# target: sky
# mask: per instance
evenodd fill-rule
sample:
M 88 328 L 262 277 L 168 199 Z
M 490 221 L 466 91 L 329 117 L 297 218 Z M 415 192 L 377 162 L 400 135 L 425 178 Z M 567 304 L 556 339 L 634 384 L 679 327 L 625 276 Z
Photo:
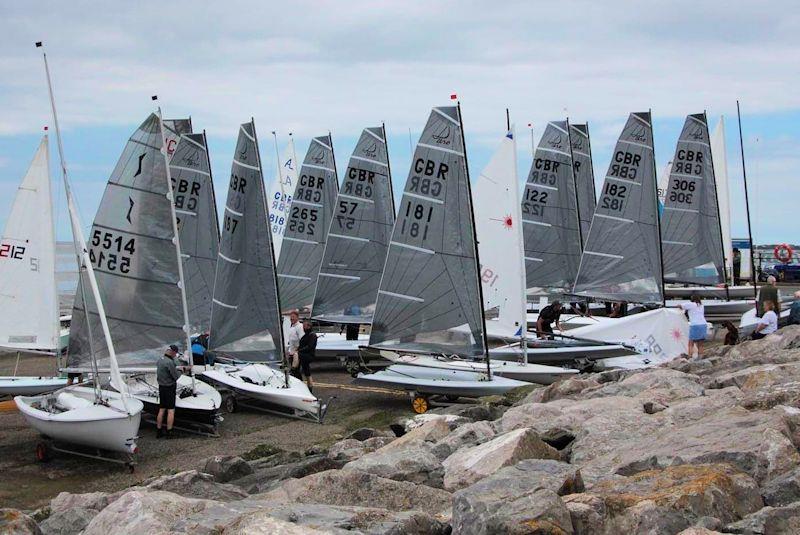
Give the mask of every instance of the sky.
M 589 122 L 597 189 L 601 186 L 616 138 L 630 112 L 652 110 L 658 170 L 671 159 L 686 114 L 707 111 L 712 130 L 721 114 L 725 116 L 733 237 L 747 237 L 736 105 L 740 101 L 755 243 L 800 242 L 797 211 L 800 200 L 800 94 L 797 90 L 800 14 L 794 2 L 689 1 L 653 2 L 630 1 L 502 2 L 454 1 L 243 2 L 145 1 L 123 3 L 32 1 L 0 4 L 0 227 L 5 221 L 16 189 L 36 149 L 43 127 L 51 122 L 41 54 L 33 42 L 44 40 L 52 73 L 68 165 L 85 228 L 90 226 L 106 181 L 130 134 L 155 108 L 149 96 L 157 94 L 166 118 L 191 116 L 196 130 L 207 130 L 216 189 L 222 193 L 228 181 L 238 125 L 254 117 L 268 180 L 273 178 L 275 148 L 271 132 L 276 131 L 281 149 L 292 131 L 301 159 L 312 137 L 332 132 L 338 169 L 344 170 L 362 128 L 385 123 L 396 195 L 401 193 L 410 165 L 410 143 L 415 143 L 433 105 L 447 105 L 455 92 L 461 101 L 470 170 L 476 178 L 504 134 L 506 107 L 517 127 L 521 187 L 531 163 L 531 130 L 537 140 L 548 120 Z M 61 186 L 56 197 L 59 239 L 70 239 Z M 57 156 L 52 143 L 53 179 L 57 180 Z

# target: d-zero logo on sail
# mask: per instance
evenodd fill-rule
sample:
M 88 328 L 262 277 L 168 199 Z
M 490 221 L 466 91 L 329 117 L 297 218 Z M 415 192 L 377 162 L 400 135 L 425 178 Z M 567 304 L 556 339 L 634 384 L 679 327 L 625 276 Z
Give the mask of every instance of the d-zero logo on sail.
M 548 145 L 549 143 L 550 147 L 556 149 L 563 150 L 562 140 L 562 136 L 560 133 L 549 140 L 548 141 Z
M 377 149 L 377 144 L 378 143 L 374 142 L 370 146 L 363 149 L 363 154 L 371 158 L 375 158 L 376 157 Z
M 696 141 L 703 141 L 704 139 L 703 128 L 699 125 L 697 125 L 688 135 L 689 138 Z
M 320 149 L 316 151 L 316 152 L 312 157 L 312 161 L 316 164 L 318 165 L 324 163 L 325 157 L 324 149 Z
M 436 133 L 431 136 L 436 143 L 442 145 L 450 145 L 451 143 L 450 137 L 452 132 L 449 124 L 444 124 L 440 130 Z
M 631 138 L 636 141 L 642 143 L 646 143 L 647 141 L 646 130 L 644 126 L 640 125 L 631 131 Z

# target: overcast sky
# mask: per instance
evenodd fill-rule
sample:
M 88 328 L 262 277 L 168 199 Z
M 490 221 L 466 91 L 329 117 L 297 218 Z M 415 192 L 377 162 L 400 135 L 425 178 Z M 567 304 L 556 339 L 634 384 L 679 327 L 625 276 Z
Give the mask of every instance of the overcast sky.
M 546 121 L 564 118 L 590 124 L 596 179 L 599 188 L 614 143 L 629 112 L 653 109 L 658 169 L 671 159 L 685 114 L 708 111 L 712 129 L 721 114 L 726 115 L 734 236 L 746 236 L 735 102 L 741 100 L 756 242 L 798 241 L 800 94 L 797 90 L 800 16 L 796 2 L 673 1 L 669 2 L 413 2 L 208 2 L 173 0 L 169 2 L 3 2 L 0 14 L 0 225 L 4 224 L 13 194 L 36 147 L 42 127 L 50 122 L 41 58 L 33 43 L 43 39 L 48 50 L 70 168 L 86 226 L 90 224 L 106 181 L 131 131 L 154 109 L 149 95 L 158 94 L 166 117 L 192 116 L 195 128 L 208 130 L 217 189 L 226 185 L 238 124 L 255 117 L 265 162 L 274 154 L 270 131 L 276 130 L 283 145 L 290 130 L 295 134 L 301 159 L 310 137 L 332 131 L 338 164 L 342 170 L 362 128 L 386 122 L 396 191 L 401 191 L 410 163 L 409 132 L 415 141 L 432 106 L 446 104 L 452 92 L 461 99 L 471 169 L 475 177 L 504 132 L 506 106 L 518 128 L 521 182 L 530 167 L 530 122 L 538 139 Z M 62 213 L 60 238 L 70 237 Z

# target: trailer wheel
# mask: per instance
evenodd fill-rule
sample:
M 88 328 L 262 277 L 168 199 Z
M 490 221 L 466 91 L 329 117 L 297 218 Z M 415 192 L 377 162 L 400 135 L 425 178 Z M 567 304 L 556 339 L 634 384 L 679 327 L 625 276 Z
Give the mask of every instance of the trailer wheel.
M 423 414 L 428 411 L 429 405 L 427 398 L 420 396 L 416 396 L 412 401 L 412 407 L 414 411 L 418 414 Z
M 223 407 L 226 413 L 232 413 L 236 412 L 237 408 L 237 402 L 235 396 L 231 394 L 227 394 L 223 400 Z
M 42 462 L 48 462 L 51 456 L 51 452 L 48 444 L 44 442 L 41 442 L 36 444 L 35 450 L 35 454 L 37 461 Z

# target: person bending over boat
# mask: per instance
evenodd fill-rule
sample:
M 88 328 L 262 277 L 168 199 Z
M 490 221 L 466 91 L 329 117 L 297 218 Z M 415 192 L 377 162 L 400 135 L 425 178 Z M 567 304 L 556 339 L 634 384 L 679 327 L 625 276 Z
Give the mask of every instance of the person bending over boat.
M 702 358 L 703 354 L 703 347 L 707 332 L 707 322 L 704 315 L 704 306 L 698 294 L 693 294 L 690 299 L 690 302 L 681 304 L 681 308 L 688 314 L 690 327 L 689 331 L 688 354 L 690 358 L 694 356 L 694 348 L 697 347 L 697 359 Z
M 776 332 L 778 328 L 778 316 L 774 310 L 776 305 L 771 301 L 764 301 L 763 306 L 765 311 L 758 323 L 752 336 L 755 341 L 763 338 L 772 333 Z
M 175 345 L 170 345 L 157 363 L 157 380 L 159 391 L 159 408 L 156 421 L 157 429 L 157 438 L 165 437 L 170 438 L 174 420 L 177 385 L 177 380 L 183 374 L 178 369 L 175 363 L 179 348 Z M 162 428 L 162 425 L 166 414 L 166 434 Z
M 554 321 L 557 329 L 562 330 L 560 322 L 560 316 L 562 312 L 562 304 L 557 300 L 546 306 L 540 311 L 537 323 L 537 334 L 539 338 L 546 339 L 553 339 L 553 330 L 552 325 Z
M 317 336 L 313 331 L 313 327 L 311 322 L 306 320 L 303 325 L 304 334 L 299 341 L 298 350 L 299 361 L 298 366 L 292 369 L 292 374 L 300 380 L 304 379 L 310 392 L 313 392 L 313 387 L 311 369 L 311 365 L 315 357 L 315 353 L 317 344 Z

